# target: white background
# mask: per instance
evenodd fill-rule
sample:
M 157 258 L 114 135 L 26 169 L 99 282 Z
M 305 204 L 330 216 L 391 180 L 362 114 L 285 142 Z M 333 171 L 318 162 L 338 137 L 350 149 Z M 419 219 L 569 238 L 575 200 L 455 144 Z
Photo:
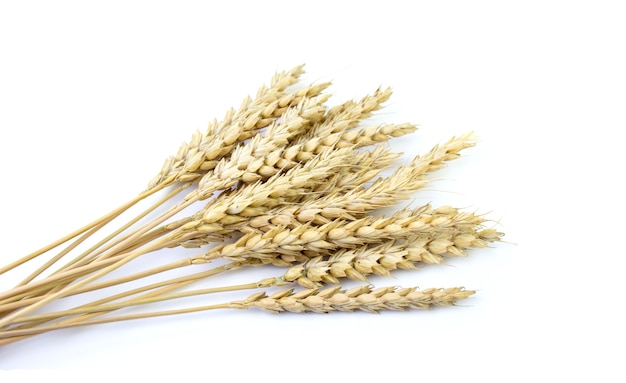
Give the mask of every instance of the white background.
M 306 81 L 333 81 L 331 104 L 362 96 L 381 85 L 394 88 L 394 96 L 378 119 L 389 122 L 412 122 L 421 126 L 417 134 L 391 142 L 391 147 L 405 152 L 405 160 L 454 135 L 474 131 L 480 138 L 478 145 L 437 175 L 438 180 L 416 196 L 416 203 L 450 204 L 489 214 L 508 241 L 438 266 L 396 275 L 396 279 L 372 279 L 376 285 L 463 286 L 480 291 L 460 307 L 422 312 L 369 314 L 273 315 L 253 310 L 213 312 L 59 331 L 0 348 L 0 370 L 16 380 L 39 375 L 63 377 L 66 369 L 117 372 L 132 368 L 139 374 L 167 370 L 166 378 L 193 371 L 195 379 L 326 380 L 445 381 L 455 379 L 488 381 L 573 378 L 598 381 L 623 381 L 624 333 L 622 278 L 624 264 L 622 184 L 624 109 L 626 99 L 625 16 L 619 2 L 598 1 L 452 2 L 290 2 L 284 1 L 183 2 L 0 2 L 0 207 L 1 264 L 5 264 L 94 219 L 139 193 L 181 143 L 268 81 L 274 72 L 306 63 Z M 0 277 L 0 289 L 6 290 L 28 272 L 28 267 Z M 215 282 L 253 281 L 256 272 Z M 68 375 L 81 381 L 80 370 Z

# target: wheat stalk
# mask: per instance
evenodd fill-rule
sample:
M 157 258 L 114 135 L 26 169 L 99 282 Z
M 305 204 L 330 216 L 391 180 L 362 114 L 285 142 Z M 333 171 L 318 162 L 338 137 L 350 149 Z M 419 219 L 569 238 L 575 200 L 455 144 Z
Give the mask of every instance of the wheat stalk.
M 450 305 L 474 293 L 460 288 L 427 290 L 362 287 L 346 290 L 339 287 L 319 290 L 327 284 L 339 284 L 345 278 L 364 281 L 372 274 L 388 276 L 396 269 L 414 269 L 419 263 L 440 264 L 445 256 L 465 256 L 469 248 L 479 248 L 501 239 L 503 233 L 485 227 L 486 217 L 447 206 L 435 208 L 428 205 L 402 210 L 383 218 L 370 213 L 408 199 L 430 181 L 430 174 L 456 158 L 476 141 L 471 134 L 455 137 L 394 170 L 388 177 L 379 176 L 399 155 L 383 146 L 391 138 L 403 136 L 416 130 L 413 124 L 368 125 L 365 120 L 381 109 L 392 93 L 389 88 L 381 88 L 358 100 L 350 100 L 335 106 L 327 106 L 330 96 L 324 93 L 330 83 L 296 87 L 304 69 L 300 66 L 276 74 L 268 86 L 261 87 L 254 98 L 246 97 L 238 109 L 231 109 L 220 122 L 213 121 L 204 133 L 198 131 L 169 158 L 143 192 L 123 206 L 46 247 L 0 269 L 0 274 L 50 251 L 58 245 L 74 240 L 14 288 L 0 294 L 0 346 L 49 330 L 101 323 L 222 308 L 258 308 L 273 312 L 382 311 Z M 99 318 L 122 308 L 199 295 L 238 290 L 268 288 L 297 283 L 309 290 L 286 290 L 269 295 L 262 291 L 245 299 L 209 306 Z M 50 302 L 143 279 L 172 270 L 219 260 L 227 263 L 197 272 L 145 284 L 61 311 L 46 311 Z M 130 207 L 166 188 L 170 193 L 46 277 L 41 274 L 59 260 L 75 252 L 76 247 Z M 193 283 L 227 271 L 268 264 L 285 268 L 278 277 L 232 286 L 214 286 L 204 289 L 180 291 Z M 172 247 L 199 247 L 223 241 L 199 255 L 129 273 L 107 280 L 102 278 L 145 255 Z M 148 214 L 163 206 L 165 211 L 147 220 Z M 188 208 L 202 201 L 197 209 L 187 214 Z M 182 197 L 182 202 L 173 203 L 174 197 Z
M 455 306 L 458 301 L 468 298 L 476 292 L 462 287 L 446 288 L 433 288 L 422 290 L 415 288 L 384 287 L 375 289 L 369 285 L 342 290 L 339 286 L 322 290 L 316 289 L 309 289 L 298 291 L 291 289 L 280 291 L 268 296 L 265 292 L 256 293 L 243 300 L 205 306 L 175 310 L 171 310 L 96 319 L 81 320 L 30 328 L 11 330 L 0 333 L 0 339 L 9 340 L 50 331 L 75 327 L 171 315 L 175 315 L 219 309 L 245 309 L 255 307 L 271 313 L 328 313 L 338 311 L 348 312 L 361 311 L 376 313 L 383 311 L 401 311 L 413 309 L 425 310 L 435 307 Z

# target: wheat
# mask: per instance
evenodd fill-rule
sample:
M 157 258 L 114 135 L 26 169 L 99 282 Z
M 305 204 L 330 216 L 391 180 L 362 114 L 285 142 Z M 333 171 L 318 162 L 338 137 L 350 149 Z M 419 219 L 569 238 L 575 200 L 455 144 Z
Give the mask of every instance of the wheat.
M 431 289 L 419 291 L 415 288 L 406 288 L 386 287 L 374 289 L 369 285 L 346 290 L 336 287 L 323 290 L 309 289 L 297 292 L 286 290 L 267 296 L 263 293 L 255 294 L 240 303 L 242 308 L 255 307 L 274 313 L 288 312 L 301 313 L 309 312 L 320 313 L 327 313 L 335 311 L 346 311 L 350 312 L 358 310 L 375 313 L 386 310 L 428 309 L 435 306 L 453 306 L 457 301 L 468 298 L 476 292 L 462 288 L 463 287 Z
M 312 99 L 305 99 L 294 109 L 290 109 L 282 115 L 280 123 L 273 123 L 267 130 L 264 136 L 256 136 L 246 145 L 235 150 L 229 159 L 220 161 L 213 171 L 207 174 L 200 179 L 198 187 L 195 192 L 203 198 L 208 198 L 214 191 L 226 189 L 232 186 L 240 180 L 251 181 L 251 177 L 257 179 L 257 172 L 262 166 L 266 155 L 276 148 L 287 144 L 290 137 L 297 135 L 304 131 L 308 123 L 322 117 L 324 110 L 323 103 L 327 100 L 327 96 L 319 96 Z
M 341 161 L 334 157 L 335 153 L 346 158 L 355 147 L 338 150 L 329 149 L 314 158 L 312 167 L 309 163 L 291 169 L 287 178 L 277 174 L 265 182 L 252 185 L 235 193 L 221 196 L 213 201 L 192 218 L 172 224 L 169 229 L 178 228 L 187 234 L 197 232 L 185 246 L 198 246 L 214 240 L 216 234 L 230 232 L 225 227 L 244 223 L 253 228 L 267 228 L 270 222 L 273 226 L 296 227 L 302 223 L 310 223 L 318 225 L 327 225 L 329 230 L 336 229 L 331 236 L 335 235 L 340 228 L 332 228 L 341 220 L 356 220 L 367 212 L 379 208 L 389 206 L 401 199 L 406 199 L 411 193 L 424 185 L 428 181 L 423 175 L 442 167 L 444 162 L 456 158 L 460 150 L 472 146 L 471 135 L 466 135 L 459 138 L 453 138 L 444 145 L 435 147 L 426 156 L 418 156 L 408 165 L 400 167 L 390 177 L 378 179 L 370 188 L 359 185 L 346 192 L 335 192 L 315 199 L 302 201 L 298 204 L 289 204 L 280 208 L 273 208 L 268 200 L 287 196 L 291 193 L 301 197 L 297 191 L 301 186 L 310 187 L 310 182 L 326 178 L 335 170 L 346 165 L 350 161 Z M 244 172 L 236 167 L 236 161 L 230 161 L 229 171 L 218 171 L 229 182 L 219 185 L 223 187 L 232 186 L 237 178 Z M 213 186 L 209 191 L 218 188 L 215 180 L 206 183 Z M 467 214 L 461 214 L 456 220 L 468 219 Z M 412 222 L 414 228 L 424 222 Z M 442 218 L 436 223 L 442 225 L 446 223 Z M 240 163 L 247 164 L 249 160 L 242 159 Z M 378 170 L 374 170 L 369 176 L 374 176 Z M 354 226 L 361 224 L 367 221 L 359 221 Z M 372 230 L 371 226 L 360 231 Z M 393 230 L 396 226 L 391 226 L 388 231 Z M 363 181 L 369 177 L 360 177 Z M 416 216 L 426 212 L 420 211 Z M 412 223 L 404 220 L 404 224 Z M 273 209 L 270 213 L 268 207 Z
M 390 206 L 399 200 L 408 198 L 410 194 L 424 186 L 428 181 L 424 174 L 441 168 L 444 162 L 457 158 L 462 149 L 473 146 L 470 134 L 457 138 L 453 138 L 444 145 L 435 147 L 426 156 L 418 156 L 408 165 L 400 167 L 389 177 L 379 179 L 369 188 L 361 185 L 345 193 L 341 192 L 334 193 L 295 205 L 287 205 L 280 209 L 272 211 L 271 215 L 263 214 L 263 209 L 257 209 L 255 214 L 251 209 L 246 217 L 252 227 L 266 226 L 268 221 L 276 225 L 294 222 L 304 223 L 327 224 L 338 218 L 354 220 L 356 214 L 362 216 L 367 212 L 379 208 Z M 204 224 L 220 222 L 227 225 L 243 221 L 238 214 L 250 206 L 262 206 L 266 198 L 256 198 L 256 196 L 272 195 L 274 197 L 287 193 L 286 189 L 277 187 L 279 183 L 286 184 L 280 177 L 273 177 L 266 182 L 243 190 L 239 193 L 231 194 L 219 199 L 202 211 L 204 218 L 202 223 L 197 219 L 189 221 L 184 225 L 188 229 Z M 342 164 L 335 160 L 329 167 L 337 167 Z M 312 168 L 308 166 L 303 168 L 293 168 L 299 173 L 303 173 L 302 169 Z M 295 184 L 287 184 L 287 189 L 296 188 Z M 218 230 L 218 225 L 213 226 Z
M 441 168 L 444 163 L 458 157 L 460 150 L 473 146 L 472 135 L 467 134 L 458 138 L 453 138 L 444 145 L 435 147 L 426 156 L 418 156 L 408 165 L 399 167 L 391 176 L 377 179 L 370 187 L 361 185 L 345 193 L 341 192 L 331 194 L 309 201 L 304 201 L 300 204 L 286 206 L 279 211 L 272 212 L 272 217 L 257 216 L 259 222 L 274 221 L 289 222 L 296 221 L 302 223 L 310 222 L 319 225 L 330 223 L 335 219 L 345 219 L 354 220 L 373 210 L 391 206 L 401 200 L 408 199 L 411 194 L 425 186 L 429 181 L 426 174 Z M 252 219 L 250 223 L 254 226 L 256 220 Z
M 262 259 L 280 254 L 288 255 L 308 251 L 317 254 L 326 254 L 340 248 L 353 248 L 368 244 L 375 244 L 391 240 L 405 240 L 412 237 L 441 238 L 430 247 L 437 249 L 444 246 L 449 253 L 458 253 L 452 242 L 442 238 L 453 238 L 458 235 L 474 235 L 485 221 L 482 217 L 469 213 L 465 213 L 446 207 L 442 211 L 432 210 L 429 205 L 410 211 L 402 211 L 391 216 L 379 218 L 367 217 L 353 221 L 335 220 L 318 227 L 308 224 L 296 224 L 295 229 L 280 225 L 264 233 L 250 232 L 232 244 L 217 246 L 204 256 L 208 260 L 223 257 L 230 260 L 240 260 L 242 256 Z M 464 238 L 460 241 L 469 242 Z
M 308 288 L 318 287 L 320 283 L 340 283 L 340 279 L 345 278 L 363 281 L 367 281 L 367 276 L 372 274 L 390 277 L 393 270 L 400 269 L 414 269 L 418 263 L 437 264 L 441 262 L 444 255 L 453 256 L 463 256 L 469 248 L 486 247 L 488 243 L 499 240 L 502 234 L 490 229 L 485 229 L 472 234 L 464 234 L 454 235 L 451 239 L 422 237 L 414 237 L 402 241 L 388 240 L 374 246 L 363 246 L 353 249 L 342 248 L 326 258 L 322 256 L 312 257 L 313 253 L 292 255 L 275 254 L 273 258 L 265 258 L 260 261 L 286 267 L 289 263 L 298 262 L 302 263 L 290 267 L 280 279 L 290 282 L 297 282 L 301 285 Z M 456 240 L 457 237 L 463 237 L 463 240 Z
M 255 101 L 249 97 L 245 98 L 238 110 L 230 109 L 220 123 L 215 120 L 209 125 L 205 133 L 196 131 L 188 143 L 183 143 L 175 156 L 170 157 L 165 161 L 159 174 L 152 179 L 149 184 L 149 189 L 153 188 L 162 183 L 167 183 L 177 180 L 183 180 L 198 177 L 193 172 L 200 168 L 204 162 L 214 160 L 228 153 L 234 147 L 230 146 L 237 142 L 244 131 L 248 131 L 264 125 L 260 122 L 263 111 L 280 100 L 286 88 L 296 83 L 303 72 L 303 66 L 298 66 L 288 71 L 277 73 L 273 78 L 269 87 L 263 86 L 259 89 Z
M 272 215 L 274 211 L 280 211 L 281 206 L 298 204 L 306 200 L 315 199 L 333 192 L 346 191 L 368 181 L 390 165 L 400 154 L 391 152 L 383 147 L 378 147 L 371 151 L 366 151 L 343 157 L 344 161 L 339 168 L 335 168 L 336 172 L 330 176 L 311 179 L 302 186 L 298 188 L 293 187 L 285 194 L 260 201 L 256 201 L 255 206 L 247 206 L 240 213 L 228 215 L 225 221 L 212 224 L 213 230 L 197 236 L 194 239 L 179 243 L 182 247 L 199 247 L 214 242 L 220 242 L 238 233 L 267 232 L 277 226 L 267 220 L 262 224 L 258 218 L 254 218 L 254 226 L 250 225 L 250 218 L 255 216 L 268 217 Z M 188 217 L 169 223 L 162 228 L 161 232 L 170 232 L 190 222 L 200 222 L 205 212 L 211 209 L 212 204 L 208 204 L 200 211 Z M 234 193 L 254 195 L 255 185 L 248 185 Z M 233 204 L 232 200 L 236 195 L 231 195 L 217 197 L 231 200 L 228 204 Z
M 284 146 L 277 146 L 275 150 L 265 155 L 264 161 L 255 175 L 244 177 L 243 181 L 248 183 L 266 179 L 278 173 L 289 169 L 299 164 L 307 161 L 326 150 L 337 148 L 353 147 L 357 148 L 386 141 L 391 137 L 397 137 L 415 131 L 415 126 L 408 124 L 377 126 L 353 131 L 346 131 L 358 125 L 359 121 L 370 116 L 373 111 L 379 109 L 382 103 L 387 100 L 390 94 L 389 90 L 384 91 L 378 90 L 372 95 L 368 96 L 357 102 L 347 102 L 340 108 L 332 108 L 324 116 L 315 121 L 308 121 L 312 128 L 300 135 L 294 135 L 296 141 Z
M 344 132 L 356 127 L 363 120 L 371 117 L 374 112 L 382 108 L 382 104 L 388 100 L 392 93 L 390 88 L 383 89 L 379 88 L 373 94 L 365 96 L 360 100 L 356 102 L 351 100 L 347 101 L 340 105 L 331 108 L 324 119 L 308 133 L 300 138 L 298 144 L 305 142 L 313 138 L 324 138 L 333 133 Z
M 367 285 L 344 290 L 339 287 L 335 287 L 322 290 L 316 289 L 308 289 L 296 292 L 292 289 L 277 292 L 269 296 L 264 292 L 255 293 L 243 300 L 205 306 L 182 309 L 135 314 L 97 319 L 69 320 L 56 324 L 30 328 L 16 329 L 0 333 L 0 339 L 21 339 L 27 336 L 50 331 L 82 326 L 170 315 L 177 315 L 196 312 L 220 309 L 246 309 L 255 307 L 271 313 L 319 313 L 364 311 L 377 314 L 381 311 L 402 311 L 415 309 L 426 310 L 435 307 L 455 306 L 458 301 L 471 297 L 476 292 L 462 287 L 444 288 L 432 288 L 419 291 L 417 288 L 384 287 L 375 289 L 371 286 Z
M 384 217 L 371 213 L 408 199 L 429 182 L 432 174 L 476 143 L 472 134 L 457 136 L 391 171 L 392 162 L 400 156 L 383 145 L 391 139 L 415 132 L 416 126 L 408 123 L 371 125 L 365 121 L 381 108 L 391 95 L 390 88 L 380 88 L 365 97 L 328 107 L 329 95 L 324 93 L 330 83 L 298 85 L 304 67 L 299 66 L 276 74 L 268 86 L 262 86 L 254 98 L 246 97 L 238 109 L 231 109 L 220 122 L 212 121 L 204 133 L 198 132 L 164 163 L 159 173 L 139 196 L 90 224 L 40 250 L 0 269 L 0 275 L 73 238 L 79 237 L 14 288 L 0 294 L 0 345 L 50 330 L 101 323 L 224 308 L 244 309 L 254 307 L 273 312 L 306 312 L 407 310 L 453 305 L 475 293 L 461 288 L 416 290 L 412 288 L 362 286 L 344 291 L 341 286 L 321 290 L 324 286 L 348 279 L 364 281 L 371 275 L 389 276 L 397 269 L 414 269 L 420 264 L 439 264 L 447 257 L 465 256 L 471 248 L 481 248 L 500 240 L 503 234 L 488 226 L 486 217 L 447 206 L 434 208 L 429 205 L 402 209 Z M 250 289 L 265 289 L 298 284 L 308 290 L 284 290 L 276 293 L 258 292 L 245 299 L 208 306 L 101 318 L 94 317 L 126 307 L 203 294 Z M 179 268 L 210 263 L 220 258 L 222 265 L 146 284 L 62 311 L 46 311 L 54 301 L 150 277 Z M 169 194 L 57 270 L 42 278 L 43 272 L 124 211 L 169 186 Z M 224 272 L 234 272 L 242 267 L 270 265 L 286 268 L 276 277 L 234 286 L 213 286 L 205 289 L 175 292 L 194 282 Z M 197 255 L 107 279 L 102 278 L 145 255 L 170 247 L 201 247 L 215 242 L 223 242 Z M 148 214 L 167 204 L 155 218 Z M 380 176 L 388 168 L 391 175 Z

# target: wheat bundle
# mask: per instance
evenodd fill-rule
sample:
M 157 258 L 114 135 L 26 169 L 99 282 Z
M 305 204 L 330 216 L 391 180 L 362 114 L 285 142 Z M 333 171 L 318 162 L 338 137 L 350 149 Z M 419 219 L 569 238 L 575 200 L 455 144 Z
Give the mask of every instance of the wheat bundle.
M 426 289 L 362 286 L 346 289 L 341 286 L 347 279 L 367 282 L 370 275 L 390 276 L 396 269 L 415 269 L 419 263 L 439 264 L 445 256 L 462 256 L 471 248 L 482 248 L 501 239 L 503 234 L 486 226 L 487 218 L 448 206 L 405 208 L 385 217 L 374 214 L 377 209 L 393 207 L 427 185 L 430 175 L 476 143 L 471 134 L 454 137 L 383 177 L 381 172 L 390 169 L 399 156 L 382 145 L 391 139 L 415 132 L 416 127 L 409 123 L 368 125 L 367 120 L 391 97 L 391 89 L 379 89 L 364 98 L 329 107 L 328 83 L 301 85 L 302 65 L 276 74 L 267 86 L 262 86 L 254 98 L 245 98 L 239 109 L 229 110 L 221 121 L 213 121 L 204 132 L 197 132 L 166 161 L 144 191 L 136 197 L 102 217 L 43 248 L 0 268 L 0 275 L 38 259 L 48 258 L 13 288 L 0 294 L 0 345 L 56 329 L 224 308 L 243 309 L 255 307 L 272 312 L 307 312 L 407 310 L 453 305 L 475 293 L 461 287 Z M 116 310 L 186 297 L 257 288 L 257 293 L 228 302 L 170 310 L 121 315 Z M 248 267 L 284 268 L 274 276 L 244 284 L 189 290 L 187 286 L 222 273 L 232 273 Z M 176 247 L 198 248 L 198 255 L 109 278 L 103 278 L 148 254 Z M 147 200 L 152 204 L 83 251 L 78 245 L 97 235 L 126 211 Z M 95 300 L 88 293 L 130 282 L 137 285 Z M 82 304 L 61 310 L 52 304 L 70 297 L 84 297 Z M 193 270 L 172 278 L 153 279 L 173 270 Z

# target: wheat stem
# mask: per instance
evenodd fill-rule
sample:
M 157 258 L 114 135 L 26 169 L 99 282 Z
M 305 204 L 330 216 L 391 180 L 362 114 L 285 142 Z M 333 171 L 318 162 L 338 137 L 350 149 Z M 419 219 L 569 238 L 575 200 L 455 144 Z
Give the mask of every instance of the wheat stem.
M 134 225 L 161 206 L 162 206 L 180 193 L 189 186 L 188 182 L 177 187 L 161 199 L 156 202 L 112 233 L 85 251 L 73 260 L 65 265 L 56 272 L 66 270 L 72 267 L 77 267 L 88 263 L 97 257 L 97 256 L 111 247 L 104 247 L 108 242 L 116 238 L 120 238 L 120 235 Z M 123 250 L 129 250 L 127 248 Z
M 138 196 L 110 212 L 77 230 L 23 257 L 5 266 L 0 268 L 0 275 L 1 275 L 57 247 L 82 234 L 96 226 L 109 222 L 137 203 L 158 191 L 159 187 L 152 190 L 143 192 Z
M 151 300 L 152 303 L 157 302 L 157 297 L 166 296 L 171 292 L 185 287 L 190 284 L 214 275 L 227 271 L 236 269 L 243 266 L 239 263 L 232 262 L 209 270 L 181 277 L 174 278 L 129 290 L 82 305 L 73 309 L 62 311 L 24 317 L 18 322 L 23 323 L 10 329 L 15 329 L 30 328 L 54 319 L 72 316 L 73 315 L 84 314 L 79 316 L 71 318 L 67 318 L 57 323 L 72 323 L 87 320 L 93 317 L 106 314 L 121 308 L 142 304 L 151 303 L 146 300 Z M 106 309 L 101 309 L 106 304 L 123 298 L 142 293 L 147 291 L 149 292 L 141 296 L 124 301 L 108 305 Z M 230 291 L 235 288 L 231 288 L 224 291 Z M 145 303 L 135 303 L 145 301 Z
M 96 319 L 82 322 L 75 322 L 38 327 L 27 329 L 8 331 L 4 333 L 0 332 L 0 339 L 10 339 L 14 337 L 22 337 L 46 332 L 56 330 L 82 326 L 108 323 L 131 320 L 148 318 L 162 316 L 173 315 L 224 308 L 234 308 L 231 303 L 223 303 L 214 305 L 183 309 L 162 311 L 158 312 L 146 313 Z
M 274 284 L 267 284 L 255 282 L 231 286 L 225 286 L 201 289 L 168 294 L 164 294 L 156 296 L 134 299 L 122 302 L 98 305 L 95 304 L 83 307 L 62 311 L 22 317 L 19 322 L 24 322 L 46 320 L 81 314 L 92 313 L 110 312 L 123 308 L 155 303 L 187 297 L 225 292 L 274 286 Z M 183 286 L 183 282 L 174 286 L 177 288 Z M 185 282 L 193 282 L 196 280 L 189 280 Z
M 123 257 L 107 267 L 101 268 L 97 268 L 98 271 L 91 274 L 86 278 L 75 282 L 75 284 L 67 286 L 56 292 L 44 296 L 35 303 L 23 308 L 0 319 L 0 328 L 5 327 L 21 317 L 40 308 L 46 304 L 55 300 L 71 294 L 74 290 L 87 284 L 117 269 L 144 254 L 166 246 L 169 243 L 162 241 L 157 241 L 146 247 L 135 251 Z M 2 310 L 0 306 L 0 311 Z

